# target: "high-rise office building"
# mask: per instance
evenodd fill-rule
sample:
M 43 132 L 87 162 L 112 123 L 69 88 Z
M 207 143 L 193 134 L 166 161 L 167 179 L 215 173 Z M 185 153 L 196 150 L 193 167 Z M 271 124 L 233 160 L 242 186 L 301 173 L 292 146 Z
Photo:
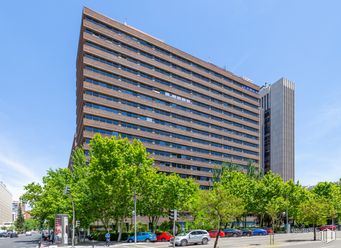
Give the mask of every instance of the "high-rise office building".
M 212 169 L 224 162 L 232 162 L 246 168 L 251 161 L 258 165 L 260 153 L 259 124 L 260 116 L 258 86 L 223 69 L 194 57 L 132 27 L 118 22 L 97 13 L 84 7 L 82 18 L 77 60 L 77 128 L 73 147 L 83 145 L 85 151 L 89 149 L 88 143 L 96 132 L 106 136 L 119 135 L 130 139 L 137 138 L 143 142 L 159 170 L 166 173 L 176 172 L 183 177 L 191 177 L 198 181 L 202 188 L 209 187 L 212 176 Z
M 282 78 L 271 85 L 266 85 L 260 89 L 262 115 L 262 119 L 261 123 L 263 124 L 262 131 L 262 157 L 261 159 L 265 173 L 270 170 L 278 174 L 286 181 L 295 178 L 295 165 L 294 156 L 295 152 L 294 145 L 294 83 L 286 79 Z
M 2 225 L 6 223 L 12 223 L 12 195 L 4 183 L 0 181 L 0 225 Z

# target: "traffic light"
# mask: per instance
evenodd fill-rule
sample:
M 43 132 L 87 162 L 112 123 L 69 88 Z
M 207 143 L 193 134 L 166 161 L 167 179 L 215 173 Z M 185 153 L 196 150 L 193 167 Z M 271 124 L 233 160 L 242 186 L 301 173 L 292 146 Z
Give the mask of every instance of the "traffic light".
M 177 210 L 174 209 L 173 211 L 173 209 L 169 211 L 169 219 L 172 220 L 176 220 L 177 218 Z

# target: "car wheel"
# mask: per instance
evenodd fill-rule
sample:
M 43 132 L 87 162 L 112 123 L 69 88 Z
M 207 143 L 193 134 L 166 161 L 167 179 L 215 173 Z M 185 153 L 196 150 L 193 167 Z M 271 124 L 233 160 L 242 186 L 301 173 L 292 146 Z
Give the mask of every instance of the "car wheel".
M 187 246 L 187 240 L 182 240 L 181 242 L 181 246 Z
M 237 234 L 235 233 L 231 236 L 236 237 L 237 237 Z
M 128 242 L 131 243 L 134 241 L 131 239 L 129 239 Z
M 149 243 L 150 241 L 150 239 L 146 239 L 145 242 Z
M 162 242 L 166 242 L 166 239 L 164 238 L 161 239 Z
M 202 244 L 205 245 L 208 243 L 208 239 L 206 238 L 205 237 L 202 241 Z

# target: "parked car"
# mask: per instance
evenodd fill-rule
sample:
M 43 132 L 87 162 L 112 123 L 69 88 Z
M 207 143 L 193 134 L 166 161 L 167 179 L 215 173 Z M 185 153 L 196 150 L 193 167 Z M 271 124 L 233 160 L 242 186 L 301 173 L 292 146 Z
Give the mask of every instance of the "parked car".
M 5 231 L 6 232 L 1 232 L 0 235 L 0 237 L 8 237 L 8 233 Z
M 224 228 L 224 233 L 226 237 L 237 237 L 242 236 L 242 231 L 237 229 L 229 228 L 225 229 Z
M 218 230 L 212 230 L 208 232 L 211 238 L 216 238 L 218 234 Z M 225 237 L 225 233 L 222 231 L 220 231 L 220 237 Z
M 174 241 L 176 246 L 177 245 L 185 246 L 189 244 L 201 244 L 205 245 L 211 240 L 210 236 L 208 232 L 204 230 L 192 230 L 192 231 L 180 233 L 181 234 L 176 235 L 176 237 L 171 239 L 170 242 L 172 245 Z
M 335 231 L 336 230 L 336 226 L 334 225 L 326 225 L 319 227 L 320 232 L 321 231 L 330 230 Z
M 161 242 L 170 241 L 171 238 L 173 238 L 173 234 L 172 236 L 169 232 L 158 232 L 160 233 L 156 233 L 157 242 L 158 241 L 163 241 Z
M 265 227 L 261 229 L 265 229 L 263 230 L 267 231 L 268 235 L 269 233 L 273 233 L 273 229 L 270 227 Z
M 15 232 L 9 232 L 8 235 L 8 237 L 13 238 L 18 237 L 18 234 Z
M 265 230 L 260 228 L 257 228 L 252 230 L 252 234 L 253 236 L 262 235 L 266 235 L 269 233 Z
M 28 236 L 32 236 L 32 232 L 30 231 L 26 231 L 25 235 Z
M 208 232 L 210 233 L 209 234 L 211 238 L 216 238 L 218 234 L 218 230 L 212 230 Z M 220 231 L 220 237 L 225 237 L 225 233 L 222 231 Z
M 156 241 L 157 240 L 156 235 L 155 233 L 147 232 L 137 232 L 136 239 L 139 242 L 143 241 L 144 242 Z M 135 238 L 134 235 L 130 235 L 132 236 L 128 236 L 127 242 L 134 242 Z
M 248 229 L 244 229 L 240 231 L 242 231 L 242 236 L 252 236 L 252 230 Z

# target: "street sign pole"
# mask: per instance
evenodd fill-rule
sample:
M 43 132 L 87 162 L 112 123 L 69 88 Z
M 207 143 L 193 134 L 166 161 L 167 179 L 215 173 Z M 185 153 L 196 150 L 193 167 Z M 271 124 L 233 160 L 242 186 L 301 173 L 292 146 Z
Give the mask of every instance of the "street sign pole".
M 177 210 L 176 209 L 172 210 L 174 211 L 173 226 L 173 234 L 174 238 L 173 243 L 173 248 L 175 247 L 175 239 L 176 233 L 175 226 L 177 218 Z
M 136 245 L 137 241 L 137 216 L 136 218 L 137 213 L 136 212 L 137 210 L 136 207 L 137 209 L 136 204 L 136 193 L 134 190 L 134 242 Z

